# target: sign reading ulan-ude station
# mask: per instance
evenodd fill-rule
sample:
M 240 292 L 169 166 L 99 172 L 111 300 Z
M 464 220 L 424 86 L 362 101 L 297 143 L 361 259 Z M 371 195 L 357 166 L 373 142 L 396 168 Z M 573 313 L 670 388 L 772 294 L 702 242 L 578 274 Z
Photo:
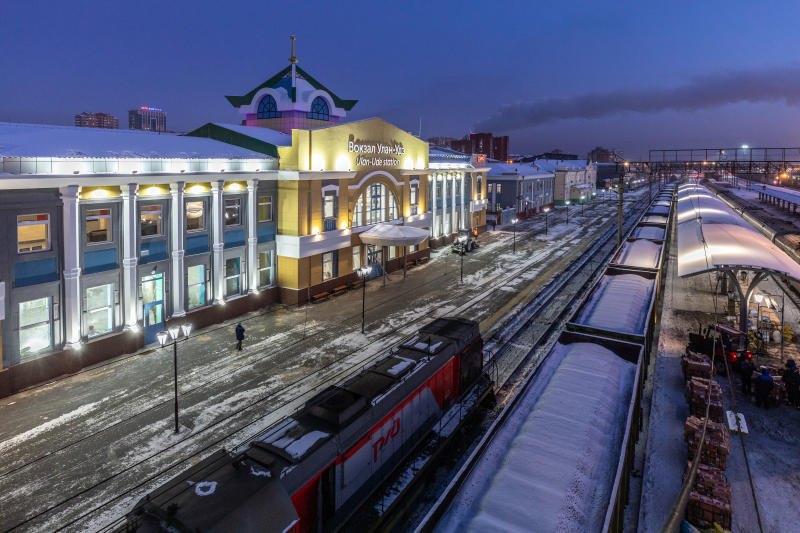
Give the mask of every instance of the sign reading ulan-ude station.
M 400 167 L 401 161 L 397 156 L 405 155 L 406 151 L 402 143 L 396 141 L 392 141 L 388 143 L 378 141 L 357 139 L 351 134 L 348 140 L 348 152 L 356 154 L 355 165 L 360 166 L 383 167 Z

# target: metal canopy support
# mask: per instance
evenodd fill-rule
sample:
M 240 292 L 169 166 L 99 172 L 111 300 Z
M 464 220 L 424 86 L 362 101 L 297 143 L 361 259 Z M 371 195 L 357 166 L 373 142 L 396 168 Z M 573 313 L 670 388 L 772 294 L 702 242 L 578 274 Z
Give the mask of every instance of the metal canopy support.
M 747 325 L 748 303 L 751 296 L 758 283 L 765 279 L 768 273 L 764 271 L 758 271 L 743 294 L 742 288 L 736 276 L 740 270 L 731 269 L 725 271 L 732 285 L 736 289 L 740 303 L 739 329 L 746 333 L 748 330 Z

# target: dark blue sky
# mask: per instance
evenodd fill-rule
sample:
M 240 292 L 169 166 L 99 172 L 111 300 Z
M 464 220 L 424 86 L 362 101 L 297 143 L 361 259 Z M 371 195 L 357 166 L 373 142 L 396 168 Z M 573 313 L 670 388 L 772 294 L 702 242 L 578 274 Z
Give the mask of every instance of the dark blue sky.
M 461 136 L 476 126 L 511 135 L 511 151 L 535 152 L 558 147 L 583 154 L 594 145 L 621 148 L 629 158 L 645 155 L 648 148 L 718 145 L 798 146 L 800 79 L 796 25 L 800 17 L 800 6 L 792 2 L 566 2 L 444 2 L 218 1 L 182 0 L 127 2 L 116 1 L 3 1 L 0 8 L 0 120 L 71 124 L 74 112 L 103 111 L 117 115 L 123 128 L 127 126 L 127 109 L 146 104 L 167 109 L 169 127 L 183 132 L 210 121 L 238 122 L 238 114 L 224 98 L 224 94 L 243 94 L 288 64 L 290 34 L 296 34 L 300 65 L 342 97 L 360 99 L 349 118 L 379 116 L 416 133 L 421 116 L 423 138 L 438 135 Z

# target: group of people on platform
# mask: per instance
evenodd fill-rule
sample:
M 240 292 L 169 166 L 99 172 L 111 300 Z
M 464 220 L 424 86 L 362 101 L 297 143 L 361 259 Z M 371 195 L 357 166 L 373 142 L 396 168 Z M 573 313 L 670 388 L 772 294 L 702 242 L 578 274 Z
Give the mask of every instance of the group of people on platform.
M 771 394 L 775 385 L 773 376 L 769 374 L 770 370 L 765 366 L 760 366 L 760 375 L 753 380 L 752 376 L 756 368 L 751 359 L 744 359 L 740 366 L 740 372 L 742 383 L 742 391 L 748 398 L 751 392 L 751 387 L 755 389 L 756 406 L 769 409 L 771 401 Z M 786 388 L 786 398 L 788 405 L 800 410 L 800 371 L 793 359 L 788 359 L 785 365 L 785 369 L 782 380 Z

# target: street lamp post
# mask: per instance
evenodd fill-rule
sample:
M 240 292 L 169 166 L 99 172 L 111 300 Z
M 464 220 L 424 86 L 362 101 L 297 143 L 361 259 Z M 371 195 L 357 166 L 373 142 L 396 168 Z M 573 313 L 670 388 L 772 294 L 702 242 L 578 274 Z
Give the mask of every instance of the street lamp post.
M 581 201 L 581 215 L 583 218 L 584 214 L 584 207 L 585 201 L 584 203 L 585 196 L 583 195 L 580 197 Z
M 569 210 L 570 200 L 566 200 L 565 202 L 566 210 L 566 223 L 568 226 L 569 222 Z
M 358 269 L 357 274 L 359 278 L 363 280 L 362 287 L 362 324 L 361 331 L 363 335 L 365 332 L 365 308 L 366 286 L 367 280 L 372 267 L 365 265 Z
M 466 252 L 467 240 L 467 236 L 459 236 L 458 238 L 460 245 L 460 279 L 463 284 L 463 274 L 464 260 L 464 256 Z
M 543 210 L 545 214 L 545 235 L 549 234 L 548 233 L 548 214 L 550 210 L 550 208 L 549 207 L 545 207 Z
M 191 323 L 186 323 L 181 326 L 170 326 L 167 331 L 162 331 L 156 334 L 157 339 L 162 348 L 166 346 L 170 338 L 172 339 L 173 351 L 174 377 L 174 411 L 175 433 L 179 433 L 179 417 L 178 394 L 178 380 L 177 357 L 177 345 L 181 332 L 184 334 L 184 340 L 188 340 L 192 327 Z
M 518 221 L 518 220 L 515 216 L 512 220 L 513 236 L 513 252 L 515 255 L 516 251 L 515 241 L 516 229 L 516 225 Z

